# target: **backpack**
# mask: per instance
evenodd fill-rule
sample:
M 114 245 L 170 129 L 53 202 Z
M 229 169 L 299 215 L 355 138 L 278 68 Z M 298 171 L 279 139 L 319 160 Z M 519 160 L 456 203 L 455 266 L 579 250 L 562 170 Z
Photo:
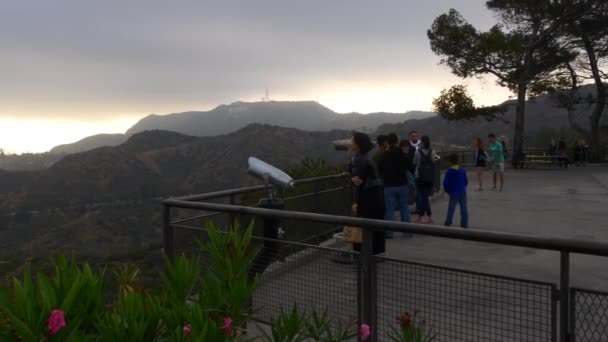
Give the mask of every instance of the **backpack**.
M 418 181 L 425 183 L 430 184 L 434 183 L 436 176 L 435 172 L 436 168 L 435 163 L 433 159 L 433 151 L 429 149 L 429 153 L 425 155 L 420 149 L 419 153 L 420 155 L 420 159 L 418 167 L 418 178 L 417 176 Z

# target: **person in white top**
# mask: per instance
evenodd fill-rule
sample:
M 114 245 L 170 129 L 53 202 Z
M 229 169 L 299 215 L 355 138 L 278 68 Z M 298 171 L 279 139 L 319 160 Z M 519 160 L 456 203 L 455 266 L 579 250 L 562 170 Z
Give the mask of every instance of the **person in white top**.
M 418 136 L 418 132 L 414 130 L 413 130 L 409 132 L 409 137 L 410 143 L 415 153 L 420 147 L 421 141 L 420 141 Z

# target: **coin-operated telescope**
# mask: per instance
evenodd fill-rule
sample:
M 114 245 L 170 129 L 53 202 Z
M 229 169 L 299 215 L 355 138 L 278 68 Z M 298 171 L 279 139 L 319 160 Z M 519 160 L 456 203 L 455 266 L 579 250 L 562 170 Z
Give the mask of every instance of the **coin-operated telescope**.
M 339 140 L 333 141 L 333 145 L 335 150 L 343 151 L 347 151 L 350 145 L 352 144 L 352 140 L 348 139 L 344 140 Z
M 259 200 L 258 207 L 269 209 L 282 210 L 286 207 L 281 194 L 283 189 L 289 189 L 294 187 L 294 179 L 281 170 L 255 157 L 248 158 L 248 173 L 251 175 L 263 180 L 267 186 L 268 196 Z M 281 239 L 284 233 L 279 219 L 270 217 L 263 217 L 263 235 L 264 239 L 263 246 L 254 261 L 252 267 L 249 272 L 249 275 L 252 279 L 257 274 L 261 274 L 271 263 L 275 261 L 281 246 L 276 240 Z
M 249 157 L 248 162 L 249 167 L 248 169 L 248 173 L 263 180 L 269 188 L 269 198 L 275 198 L 277 188 L 284 189 L 294 188 L 294 179 L 283 171 L 255 157 Z

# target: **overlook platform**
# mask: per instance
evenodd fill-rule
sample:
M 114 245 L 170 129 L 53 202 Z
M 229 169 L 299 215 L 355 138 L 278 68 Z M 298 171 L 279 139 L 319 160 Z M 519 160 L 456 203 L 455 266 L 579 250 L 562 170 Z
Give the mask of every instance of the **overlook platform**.
M 468 170 L 469 182 L 468 203 L 471 228 L 491 231 L 586 240 L 608 241 L 608 166 L 589 166 L 580 168 L 558 169 L 541 169 L 507 170 L 504 192 L 491 192 L 491 173 L 486 171 L 484 191 L 471 191 L 478 184 L 473 170 Z M 424 236 L 417 236 L 412 239 L 397 238 L 387 241 L 387 256 L 479 271 L 511 275 L 528 279 L 554 282 L 559 280 L 559 263 L 559 253 L 540 250 L 461 241 Z M 604 290 L 608 289 L 608 265 L 605 258 L 579 255 L 571 255 L 572 285 Z M 447 195 L 432 204 L 436 224 L 442 224 L 447 211 Z M 457 208 L 454 228 L 459 223 L 459 214 Z
M 403 224 L 343 217 L 349 202 L 345 183 L 305 188 L 309 193 L 292 194 L 287 200 L 311 199 L 304 208 L 289 204 L 285 210 L 270 210 L 212 202 L 230 195 L 230 203 L 242 203 L 234 196 L 264 189 L 247 188 L 166 201 L 165 248 L 173 245 L 172 229 L 198 230 L 195 226 L 183 225 L 184 219 L 170 222 L 171 210 L 204 210 L 212 215 L 229 214 L 247 222 L 252 218 L 280 218 L 286 231 L 311 231 L 316 224 L 327 226 L 354 225 L 364 226 L 368 239 L 372 229 L 396 231 L 394 239 L 387 240 L 387 252 L 373 257 L 370 243 L 360 253 L 351 251 L 348 244 L 321 245 L 314 241 L 273 240 L 257 236 L 253 240 L 265 248 L 264 259 L 255 261 L 262 265 L 261 281 L 252 302 L 258 319 L 265 322 L 295 304 L 302 310 L 327 310 L 332 316 L 348 322 L 372 322 L 375 342 L 389 340 L 391 332 L 398 326 L 397 318 L 402 312 L 417 310 L 437 334 L 438 341 L 608 341 L 608 269 L 606 262 L 608 245 L 608 166 L 589 166 L 583 168 L 555 169 L 507 170 L 505 192 L 469 191 L 470 230 L 415 224 Z M 433 203 L 434 221 L 441 225 L 446 215 L 447 198 L 438 196 Z M 344 253 L 350 254 L 356 262 L 348 265 L 335 263 L 332 259 Z M 414 231 L 414 238 L 405 238 L 398 229 Z M 470 189 L 476 186 L 475 173 L 469 170 Z M 317 184 L 317 180 L 311 179 L 299 182 L 304 187 Z M 324 178 L 340 182 L 341 175 Z M 485 176 L 486 184 L 492 179 L 489 171 Z M 322 211 L 333 206 L 336 212 Z

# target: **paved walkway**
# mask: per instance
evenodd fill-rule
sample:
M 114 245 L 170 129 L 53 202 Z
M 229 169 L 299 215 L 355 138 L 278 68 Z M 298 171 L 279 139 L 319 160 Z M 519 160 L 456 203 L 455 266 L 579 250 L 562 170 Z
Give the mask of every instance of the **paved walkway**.
M 505 192 L 484 191 L 480 192 L 469 191 L 470 224 L 472 228 L 495 231 L 600 241 L 608 241 L 608 167 L 591 166 L 583 168 L 528 170 L 507 170 Z M 398 238 L 388 241 L 387 255 L 392 257 L 502 275 L 554 282 L 559 282 L 559 254 L 554 252 L 420 236 L 409 239 Z M 573 285 L 608 291 L 608 258 L 573 255 L 571 275 Z M 439 199 L 432 204 L 436 223 L 443 223 L 447 209 L 447 197 Z M 475 174 L 469 173 L 472 188 L 476 185 Z M 491 173 L 486 173 L 486 185 L 491 183 Z M 460 222 L 457 214 L 455 222 Z

